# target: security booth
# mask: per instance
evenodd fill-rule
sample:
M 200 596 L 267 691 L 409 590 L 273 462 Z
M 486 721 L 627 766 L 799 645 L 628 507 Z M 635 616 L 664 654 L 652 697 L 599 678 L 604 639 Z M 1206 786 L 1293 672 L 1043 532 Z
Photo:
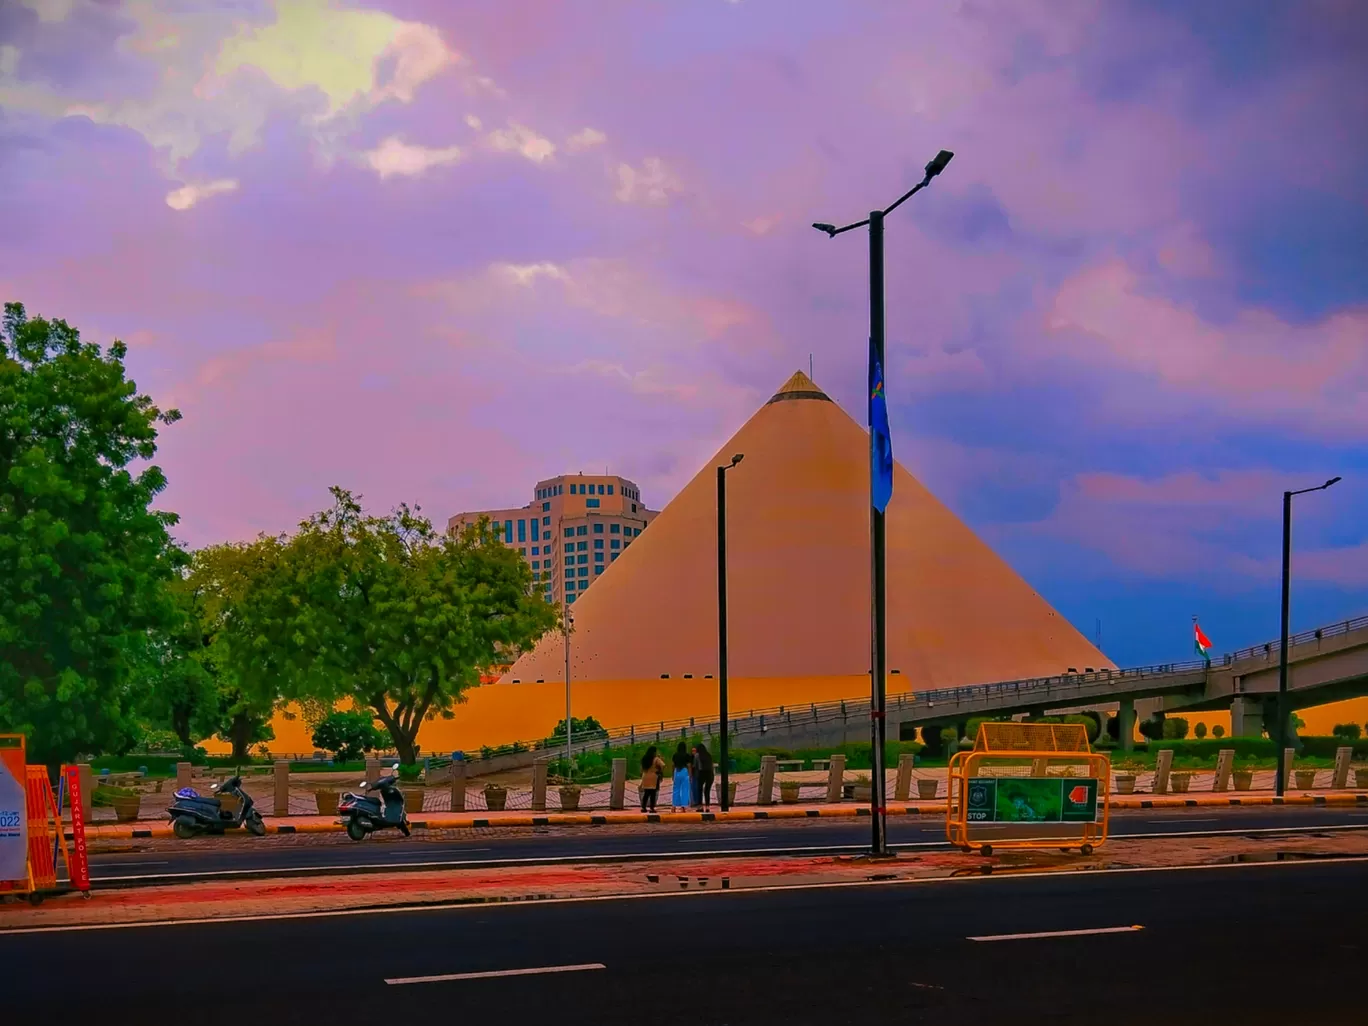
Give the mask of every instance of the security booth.
M 1092 751 L 1083 724 L 981 723 L 973 750 L 956 753 L 949 761 L 949 797 L 947 805 L 947 838 L 967 854 L 976 849 L 986 857 L 996 848 L 1055 848 L 1090 855 L 1108 836 L 1111 765 L 1107 755 Z
M 25 736 L 15 734 L 0 734 L 0 896 L 26 896 L 32 905 L 39 904 L 45 894 L 73 888 L 89 896 L 90 882 L 78 767 L 62 766 L 57 793 L 53 790 L 46 767 L 26 765 Z M 62 817 L 63 797 L 69 796 L 72 816 L 70 845 Z M 59 855 L 67 870 L 67 888 L 59 887 Z

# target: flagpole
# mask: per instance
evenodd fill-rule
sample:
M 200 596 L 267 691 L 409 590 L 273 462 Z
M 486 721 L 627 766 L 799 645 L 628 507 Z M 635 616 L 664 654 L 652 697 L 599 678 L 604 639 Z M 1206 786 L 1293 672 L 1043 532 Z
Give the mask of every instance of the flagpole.
M 870 426 L 871 520 L 872 687 L 871 701 L 871 789 L 872 853 L 877 856 L 887 855 L 885 752 L 886 732 L 885 712 L 887 668 L 886 605 L 886 531 L 885 514 L 874 504 L 873 477 L 878 452 L 879 438 L 872 422 Z M 872 355 L 881 376 L 885 374 L 884 241 L 884 211 L 875 209 L 869 216 L 870 335 Z

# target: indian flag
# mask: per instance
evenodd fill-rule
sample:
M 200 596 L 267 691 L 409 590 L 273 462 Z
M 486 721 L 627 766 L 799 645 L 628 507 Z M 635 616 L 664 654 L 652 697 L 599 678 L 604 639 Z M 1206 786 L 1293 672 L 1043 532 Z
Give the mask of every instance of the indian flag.
M 1194 619 L 1194 643 L 1197 654 L 1204 659 L 1209 661 L 1212 644 L 1209 638 L 1208 638 Z

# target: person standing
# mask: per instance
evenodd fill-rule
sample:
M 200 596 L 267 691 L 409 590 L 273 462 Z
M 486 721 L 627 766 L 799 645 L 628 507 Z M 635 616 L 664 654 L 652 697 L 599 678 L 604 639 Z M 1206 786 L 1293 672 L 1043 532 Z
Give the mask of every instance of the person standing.
M 685 743 L 680 741 L 672 758 L 673 768 L 673 776 L 672 811 L 688 811 L 691 797 L 691 771 L 692 759 Z
M 694 747 L 693 770 L 695 803 L 701 806 L 704 811 L 710 811 L 711 794 L 714 778 L 714 766 L 712 756 L 702 741 Z
M 646 751 L 641 760 L 642 775 L 639 787 L 641 812 L 655 811 L 659 788 L 665 769 L 664 762 L 659 756 L 657 746 L 651 745 Z

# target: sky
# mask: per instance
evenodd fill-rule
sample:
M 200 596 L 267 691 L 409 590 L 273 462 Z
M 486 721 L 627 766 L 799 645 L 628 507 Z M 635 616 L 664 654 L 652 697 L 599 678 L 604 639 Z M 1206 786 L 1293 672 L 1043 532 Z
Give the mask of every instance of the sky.
M 1343 475 L 1340 485 L 1296 499 L 1293 630 L 1368 613 L 1368 26 L 1360 0 L 550 0 L 11 0 L 0 8 L 0 297 L 72 323 L 91 341 L 125 340 L 138 386 L 185 417 L 162 434 L 163 507 L 179 512 L 178 538 L 193 546 L 289 529 L 345 485 L 378 510 L 415 501 L 432 517 L 523 502 L 542 476 L 603 469 L 635 479 L 651 507 L 660 508 L 795 369 L 813 366 L 817 383 L 863 421 L 868 253 L 862 232 L 827 239 L 808 224 L 857 220 L 900 195 L 941 147 L 956 153 L 945 173 L 887 221 L 887 381 L 895 455 L 1083 631 L 1123 666 L 1189 658 L 1194 614 L 1220 651 L 1277 636 L 1281 493 Z

